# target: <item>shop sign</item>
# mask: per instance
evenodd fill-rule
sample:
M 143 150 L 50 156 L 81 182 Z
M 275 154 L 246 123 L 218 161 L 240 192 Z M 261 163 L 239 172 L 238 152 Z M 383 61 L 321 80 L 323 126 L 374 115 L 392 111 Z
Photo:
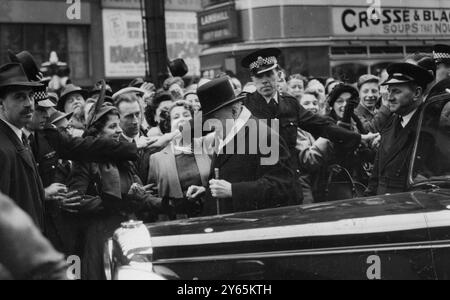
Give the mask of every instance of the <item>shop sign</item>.
M 199 39 L 201 44 L 206 44 L 221 41 L 235 39 L 239 37 L 239 33 L 237 13 L 234 2 L 231 4 L 211 9 L 198 13 Z
M 334 35 L 339 35 L 354 36 L 446 36 L 450 35 L 450 9 L 425 9 L 403 8 L 383 8 L 375 10 L 360 7 L 362 8 L 332 8 Z

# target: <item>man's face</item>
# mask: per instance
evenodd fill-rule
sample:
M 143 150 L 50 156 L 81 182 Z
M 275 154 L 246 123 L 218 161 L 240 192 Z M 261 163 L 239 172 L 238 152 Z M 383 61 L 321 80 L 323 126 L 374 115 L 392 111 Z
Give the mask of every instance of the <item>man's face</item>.
M 406 115 L 411 112 L 414 108 L 416 103 L 415 104 L 414 98 L 416 93 L 409 84 L 395 84 L 388 87 L 389 96 L 388 101 L 389 99 L 389 107 L 392 112 L 402 116 Z
M 83 111 L 85 104 L 85 99 L 81 96 L 83 95 L 79 94 L 75 93 L 76 94 L 69 95 L 65 104 L 65 108 L 64 108 L 66 113 L 70 113 L 75 112 L 73 113 L 78 114 Z
M 270 98 L 274 96 L 277 90 L 278 84 L 279 79 L 276 70 L 272 70 L 258 75 L 253 75 L 252 79 L 256 86 L 257 92 L 263 96 L 267 98 Z
M 0 117 L 20 129 L 21 129 L 31 122 L 33 117 L 34 109 L 34 104 L 33 95 L 34 93 L 32 89 L 22 88 L 13 91 L 7 94 L 4 99 L 0 99 Z
M 227 106 L 212 114 L 208 119 L 207 123 L 210 127 L 214 127 L 215 132 L 217 137 L 224 139 L 227 133 L 226 130 L 232 128 L 228 128 L 233 125 L 234 119 L 232 106 Z
M 184 92 L 182 88 L 177 84 L 170 85 L 169 92 L 172 96 L 175 101 L 182 100 L 183 100 L 184 96 Z
M 446 79 L 450 77 L 450 66 L 449 66 L 445 64 L 441 63 L 437 65 L 436 78 L 436 82 L 439 82 Z
M 380 98 L 380 89 L 379 85 L 375 82 L 370 82 L 362 85 L 360 89 L 360 95 L 361 103 L 366 107 L 369 109 L 375 109 L 377 103 Z
M 50 116 L 49 111 L 49 109 L 47 108 L 40 107 L 38 106 L 35 111 L 33 115 L 32 121 L 28 126 L 28 128 L 32 131 L 40 131 L 44 129 Z
M 120 126 L 127 137 L 132 138 L 136 137 L 139 133 L 140 127 L 142 120 L 142 114 L 140 105 L 137 101 L 132 103 L 126 102 L 122 102 L 118 108 L 121 116 L 120 121 Z

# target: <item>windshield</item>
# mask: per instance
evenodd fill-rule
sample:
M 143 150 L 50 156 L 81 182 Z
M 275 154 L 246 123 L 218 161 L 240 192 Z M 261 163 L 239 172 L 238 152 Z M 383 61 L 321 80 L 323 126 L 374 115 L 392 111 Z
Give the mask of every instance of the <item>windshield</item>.
M 434 101 L 429 104 L 425 107 L 423 118 L 417 145 L 417 150 L 415 154 L 412 171 L 412 178 L 414 186 L 426 183 L 430 183 L 438 185 L 444 185 L 448 186 L 450 183 L 450 95 L 445 99 Z

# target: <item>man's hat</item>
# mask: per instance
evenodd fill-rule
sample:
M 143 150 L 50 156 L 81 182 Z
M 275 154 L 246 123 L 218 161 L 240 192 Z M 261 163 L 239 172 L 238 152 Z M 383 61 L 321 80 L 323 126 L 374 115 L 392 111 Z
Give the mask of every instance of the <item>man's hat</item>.
M 102 88 L 101 84 L 103 83 L 100 81 L 98 82 L 97 82 L 91 91 L 90 90 L 89 97 L 92 97 L 97 94 L 100 94 Z M 113 91 L 110 85 L 106 84 L 106 95 L 110 97 L 114 96 L 113 95 Z
M 50 98 L 46 90 L 38 90 L 40 91 L 36 91 L 34 95 L 34 100 L 37 105 L 37 106 L 41 107 L 46 108 L 56 107 L 56 103 L 53 102 Z
M 125 88 L 120 90 L 112 96 L 113 101 L 115 102 L 119 97 L 120 96 L 125 94 L 132 93 L 142 96 L 145 95 L 145 91 L 143 89 L 132 87 L 127 87 Z
M 70 120 L 72 117 L 74 113 L 73 112 L 71 113 L 66 114 L 62 112 L 58 111 L 57 111 L 51 115 L 47 123 L 53 125 L 57 124 L 60 121 L 64 119 Z
M 425 87 L 433 81 L 434 79 L 433 75 L 425 69 L 419 66 L 407 63 L 395 63 L 388 67 L 387 71 L 389 75 L 389 79 L 381 85 L 387 85 L 400 84 L 405 83 L 414 82 L 418 84 L 423 87 Z
M 443 63 L 449 65 L 450 65 L 450 46 L 446 45 L 438 44 L 440 45 L 435 45 L 433 48 L 433 57 L 437 65 L 438 64 Z
M 38 90 L 44 86 L 38 82 L 31 82 L 28 78 L 21 64 L 19 63 L 10 63 L 0 67 L 0 90 L 7 87 L 29 87 L 35 89 L 33 90 Z
M 246 57 L 242 61 L 242 67 L 249 69 L 255 75 L 267 72 L 276 69 L 278 66 L 278 59 L 281 54 L 281 50 L 276 48 L 269 48 L 267 49 L 263 49 L 252 53 Z
M 61 111 L 64 111 L 65 104 L 67 100 L 68 96 L 69 96 L 73 94 L 79 94 L 81 95 L 86 99 L 88 95 L 88 92 L 85 90 L 72 84 L 70 84 L 66 86 L 62 92 L 61 95 L 60 99 L 58 103 L 57 109 Z
M 219 110 L 229 105 L 239 101 L 245 98 L 245 96 L 236 97 L 235 92 L 227 76 L 222 78 L 216 79 L 203 85 L 197 90 L 197 94 L 201 104 L 202 108 L 203 116 L 206 117 Z
M 30 81 L 41 81 L 38 77 L 40 72 L 39 68 L 33 56 L 27 51 L 23 51 L 17 54 L 15 54 L 10 50 L 8 50 L 8 53 L 10 61 L 14 63 L 18 63 L 22 64 L 22 66 L 27 76 Z
M 361 89 L 362 86 L 367 83 L 380 83 L 380 78 L 374 75 L 366 74 L 361 76 L 358 81 L 358 89 Z
M 176 59 L 170 62 L 169 63 L 169 68 L 171 73 L 173 77 L 184 77 L 189 71 L 188 67 L 184 60 L 182 59 Z

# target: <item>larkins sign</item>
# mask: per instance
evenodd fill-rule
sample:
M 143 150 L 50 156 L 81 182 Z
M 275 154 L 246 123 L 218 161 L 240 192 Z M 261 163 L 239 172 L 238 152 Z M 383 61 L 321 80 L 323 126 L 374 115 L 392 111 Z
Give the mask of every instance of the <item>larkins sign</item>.
M 333 8 L 333 26 L 335 35 L 368 36 L 443 36 L 450 36 L 450 9 L 422 9 L 400 8 L 382 8 L 378 10 L 370 10 L 362 7 L 360 8 Z

